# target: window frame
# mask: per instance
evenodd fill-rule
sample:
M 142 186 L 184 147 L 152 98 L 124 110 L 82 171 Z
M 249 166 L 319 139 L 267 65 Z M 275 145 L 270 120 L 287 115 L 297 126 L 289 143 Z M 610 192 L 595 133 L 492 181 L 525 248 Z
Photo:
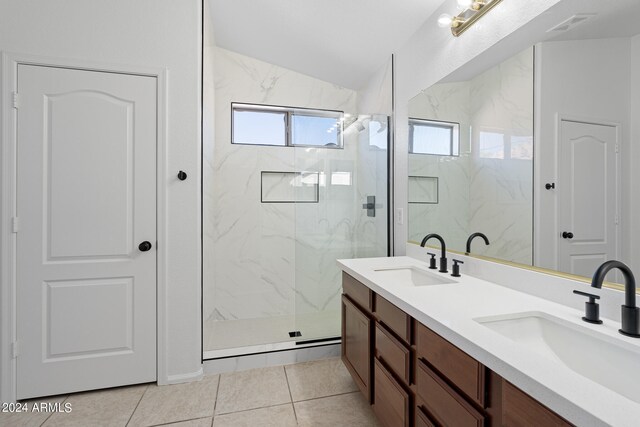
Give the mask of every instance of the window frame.
M 460 157 L 460 122 L 455 122 L 409 117 L 409 154 L 427 155 L 453 157 Z M 419 152 L 414 152 L 414 127 L 417 125 L 426 126 L 436 128 L 450 129 L 451 133 L 449 148 L 449 154 L 442 154 Z M 456 132 L 458 136 L 457 139 L 457 154 L 454 154 L 454 141 Z
M 344 125 L 345 115 L 344 111 L 339 110 L 317 109 L 297 107 L 280 106 L 264 104 L 256 104 L 236 102 L 231 102 L 231 143 L 237 145 L 254 146 L 277 147 L 281 148 L 288 147 L 316 148 L 329 149 L 344 149 Z M 235 127 L 234 118 L 236 111 L 244 112 L 271 113 L 283 113 L 285 118 L 285 138 L 284 145 L 249 143 L 235 142 L 234 127 Z M 294 116 L 302 116 L 326 118 L 335 118 L 339 124 L 337 139 L 339 143 L 335 146 L 304 144 L 295 144 L 293 141 L 293 120 Z

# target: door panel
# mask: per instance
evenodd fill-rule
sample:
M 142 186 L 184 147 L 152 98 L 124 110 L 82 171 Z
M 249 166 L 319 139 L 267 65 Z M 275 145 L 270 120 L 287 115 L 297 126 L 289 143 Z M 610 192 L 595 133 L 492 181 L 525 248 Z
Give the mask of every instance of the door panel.
M 45 362 L 58 358 L 66 358 L 90 354 L 93 356 L 118 351 L 132 352 L 133 324 L 133 277 L 105 279 L 45 282 L 43 292 L 45 301 L 44 320 Z
M 20 98 L 18 117 L 17 213 L 21 226 L 17 236 L 17 331 L 20 353 L 17 360 L 18 376 L 17 394 L 19 399 L 151 381 L 156 380 L 156 250 L 145 252 L 138 250 L 139 242 L 150 241 L 156 249 L 156 78 L 150 77 L 38 66 L 18 65 L 18 91 Z
M 559 235 L 559 267 L 561 271 L 590 277 L 602 262 L 617 257 L 617 232 L 616 227 L 617 205 L 617 187 L 618 173 L 616 147 L 618 143 L 618 129 L 613 126 L 562 120 L 560 124 L 560 141 L 558 203 Z M 573 233 L 573 238 L 566 238 L 561 235 L 564 231 Z
M 47 260 L 112 256 L 128 257 L 133 249 L 133 162 L 134 104 L 97 91 L 80 91 L 55 95 L 45 95 L 47 132 L 45 141 L 47 181 L 49 182 L 45 205 L 49 256 Z M 80 121 L 83 126 L 67 126 Z M 82 204 L 73 203 L 78 198 L 83 200 Z M 70 229 L 76 229 L 74 234 L 65 233 Z M 74 206 L 75 210 L 69 211 L 68 206 Z M 85 159 L 101 159 L 92 162 Z

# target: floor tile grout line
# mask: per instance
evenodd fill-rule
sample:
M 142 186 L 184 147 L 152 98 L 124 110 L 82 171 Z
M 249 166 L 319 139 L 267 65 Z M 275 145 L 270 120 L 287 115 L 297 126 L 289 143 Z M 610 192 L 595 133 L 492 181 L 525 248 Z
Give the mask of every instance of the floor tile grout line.
M 216 414 L 216 410 L 219 396 L 220 389 L 220 385 L 222 380 L 222 375 L 224 374 L 218 374 L 218 381 L 216 389 L 216 395 L 214 403 L 212 418 L 212 419 L 215 418 Z M 213 424 L 213 419 L 212 421 L 212 426 Z
M 185 420 L 172 421 L 164 423 L 158 424 L 154 424 L 148 427 L 158 427 L 176 424 L 177 423 L 182 423 L 187 422 L 210 418 L 207 416 L 203 417 L 201 417 L 193 418 Z
M 291 401 L 291 405 L 294 413 L 294 416 L 297 426 L 298 422 L 297 415 L 292 395 L 291 388 L 287 372 L 286 366 L 283 366 L 286 381 Z
M 331 397 L 342 396 L 350 394 L 355 394 L 360 392 L 356 390 L 352 391 L 334 394 L 306 399 L 304 399 L 293 402 L 294 404 L 297 403 L 306 402 L 316 400 L 329 398 Z
M 216 415 L 221 416 L 222 416 L 241 413 L 247 412 L 264 409 L 283 406 L 288 405 L 293 403 L 291 402 L 283 402 L 285 403 L 280 403 L 272 405 L 263 406 L 245 409 L 240 410 L 231 412 L 227 412 L 219 414 Z
M 55 412 L 51 412 L 43 421 L 40 425 L 40 427 L 44 426 L 44 425 L 51 417 L 54 413 Z M 64 405 L 64 403 L 69 399 L 70 395 L 66 395 L 64 399 L 62 400 L 61 405 L 65 406 Z
M 142 400 L 146 394 L 150 387 L 151 386 L 147 384 L 144 391 L 141 395 L 137 403 L 128 420 L 125 426 L 129 426 L 129 424 L 131 421 Z

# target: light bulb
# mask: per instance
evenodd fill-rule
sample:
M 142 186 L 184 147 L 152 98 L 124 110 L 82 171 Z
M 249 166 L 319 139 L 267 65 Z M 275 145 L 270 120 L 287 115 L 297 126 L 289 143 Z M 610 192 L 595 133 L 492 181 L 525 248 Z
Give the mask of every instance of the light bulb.
M 438 21 L 437 21 L 439 26 L 443 28 L 446 27 L 451 26 L 451 25 L 453 21 L 453 17 L 448 14 L 444 13 L 439 16 Z
M 483 0 L 475 0 L 477 1 L 473 1 L 473 3 L 471 6 L 472 9 L 477 11 L 478 10 L 482 8 L 487 2 Z
M 474 2 L 473 0 L 457 0 L 458 7 L 462 9 L 467 9 L 471 7 Z

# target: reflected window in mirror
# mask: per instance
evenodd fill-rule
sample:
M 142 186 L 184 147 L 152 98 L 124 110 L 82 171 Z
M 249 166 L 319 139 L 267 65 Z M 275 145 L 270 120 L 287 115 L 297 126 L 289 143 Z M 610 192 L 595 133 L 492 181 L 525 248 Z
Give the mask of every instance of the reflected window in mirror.
M 501 131 L 493 130 L 480 130 L 478 138 L 478 157 L 488 159 L 504 159 L 533 160 L 533 137 L 530 135 L 519 136 L 515 135 L 508 135 Z
M 478 154 L 480 158 L 505 159 L 505 134 L 493 131 L 480 131 L 478 140 L 479 146 Z
M 423 154 L 447 156 L 459 156 L 459 123 L 426 120 L 422 119 L 412 118 L 409 121 L 409 152 L 415 154 Z

